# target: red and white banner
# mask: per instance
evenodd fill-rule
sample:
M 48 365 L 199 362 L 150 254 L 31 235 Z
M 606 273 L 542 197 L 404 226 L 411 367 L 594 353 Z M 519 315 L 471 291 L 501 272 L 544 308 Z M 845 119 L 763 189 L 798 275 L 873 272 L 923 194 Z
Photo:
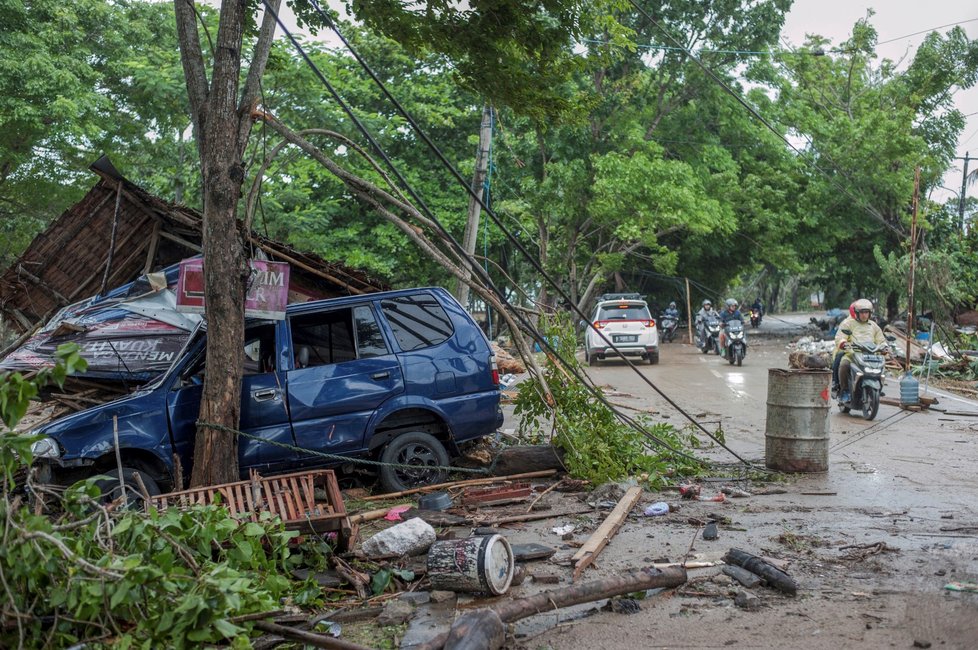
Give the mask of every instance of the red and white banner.
M 246 296 L 245 317 L 281 320 L 285 318 L 285 313 L 288 297 L 290 268 L 287 263 L 261 260 L 250 260 L 251 275 Z M 177 289 L 177 309 L 183 312 L 204 313 L 204 282 L 203 259 L 198 257 L 181 261 Z

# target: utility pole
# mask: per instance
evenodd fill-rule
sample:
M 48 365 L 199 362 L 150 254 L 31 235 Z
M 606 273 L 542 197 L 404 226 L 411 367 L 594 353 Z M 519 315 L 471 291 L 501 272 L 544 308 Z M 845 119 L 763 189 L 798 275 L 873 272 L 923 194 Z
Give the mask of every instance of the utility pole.
M 911 341 L 915 338 L 914 315 L 915 256 L 917 241 L 917 223 L 920 180 L 920 167 L 916 167 L 914 178 L 914 190 L 912 204 L 912 217 L 910 241 L 910 252 L 908 296 L 907 339 L 905 365 L 906 373 L 910 372 L 910 363 Z
M 474 255 L 478 235 L 481 212 L 481 204 L 488 167 L 492 133 L 492 106 L 486 105 L 483 109 L 478 151 L 472 185 L 475 197 L 470 197 L 466 224 L 463 236 L 463 245 L 467 259 L 467 266 L 463 270 L 466 280 L 472 276 L 471 265 L 475 264 Z M 459 279 L 456 297 L 463 308 L 468 309 L 469 286 Z
M 968 173 L 969 159 L 969 152 L 966 152 L 964 159 L 964 166 L 961 190 L 959 201 L 959 213 L 958 228 L 960 232 L 964 233 L 964 217 L 966 197 L 966 190 Z

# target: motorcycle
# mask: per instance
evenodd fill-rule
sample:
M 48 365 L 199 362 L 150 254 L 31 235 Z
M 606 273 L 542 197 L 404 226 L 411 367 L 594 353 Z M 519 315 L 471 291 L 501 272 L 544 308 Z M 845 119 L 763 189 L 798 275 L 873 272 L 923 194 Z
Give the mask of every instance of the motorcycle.
M 710 316 L 703 322 L 703 339 L 701 349 L 705 355 L 712 351 L 717 355 L 720 355 L 719 343 L 720 321 L 717 317 Z
M 734 365 L 741 366 L 744 358 L 746 355 L 747 347 L 743 322 L 738 320 L 730 320 L 726 325 L 726 340 L 725 357 L 730 365 Z
M 751 309 L 750 316 L 750 320 L 752 328 L 757 328 L 760 326 L 762 319 L 762 314 L 761 310 L 757 309 Z
M 661 329 L 662 339 L 667 342 L 671 342 L 674 340 L 678 326 L 678 318 L 671 316 L 661 315 L 659 322 Z
M 885 380 L 885 359 L 884 355 L 888 348 L 888 343 L 878 344 L 864 344 L 850 341 L 846 344 L 853 352 L 849 365 L 849 400 L 843 400 L 841 392 L 837 397 L 839 409 L 843 413 L 848 413 L 852 410 L 861 410 L 864 420 L 873 420 L 877 415 L 880 398 Z M 848 335 L 852 333 L 847 330 L 843 330 Z

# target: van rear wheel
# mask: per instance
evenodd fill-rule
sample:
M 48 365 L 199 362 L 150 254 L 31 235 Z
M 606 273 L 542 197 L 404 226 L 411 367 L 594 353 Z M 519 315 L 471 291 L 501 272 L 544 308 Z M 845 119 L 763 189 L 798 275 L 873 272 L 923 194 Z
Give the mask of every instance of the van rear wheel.
M 380 458 L 381 462 L 397 466 L 384 465 L 380 469 L 380 482 L 385 492 L 398 492 L 446 481 L 448 474 L 449 456 L 442 443 L 430 434 L 418 431 L 405 433 L 397 436 L 387 445 Z

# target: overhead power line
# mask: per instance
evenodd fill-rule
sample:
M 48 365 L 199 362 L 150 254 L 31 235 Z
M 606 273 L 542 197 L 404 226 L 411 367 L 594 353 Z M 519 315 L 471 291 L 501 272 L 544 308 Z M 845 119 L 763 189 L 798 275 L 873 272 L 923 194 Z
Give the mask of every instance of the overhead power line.
M 334 31 L 361 66 L 403 116 L 426 145 L 470 196 L 479 203 L 484 211 L 507 238 L 543 278 L 566 302 L 578 316 L 592 327 L 589 319 L 570 298 L 561 286 L 544 270 L 539 262 L 508 229 L 426 134 L 413 117 L 388 90 L 367 63 L 344 37 L 333 20 L 320 7 L 316 0 L 310 2 L 324 23 Z M 286 26 L 267 0 L 262 0 L 266 10 L 272 13 L 278 24 L 300 54 L 306 64 L 340 104 L 374 148 L 380 151 L 380 146 L 335 91 Z M 622 420 L 662 447 L 675 454 L 702 464 L 710 463 L 673 448 L 616 408 L 588 382 L 572 370 L 579 381 Z M 745 465 L 753 465 L 731 449 L 715 435 L 710 432 L 638 370 L 627 358 L 622 357 L 639 377 L 697 428 Z M 567 369 L 571 367 L 532 324 L 528 323 L 519 311 L 514 309 L 514 313 L 542 347 L 557 358 Z M 424 204 L 417 199 L 425 212 L 453 248 L 467 258 L 465 251 Z M 505 294 L 494 285 L 486 272 L 474 260 L 470 260 L 473 270 L 500 299 L 505 304 L 509 304 Z M 405 185 L 412 197 L 417 197 L 403 176 L 396 172 L 399 181 Z M 381 153 L 385 163 L 393 169 L 393 164 L 387 156 Z M 599 336 L 611 345 L 603 333 L 598 331 Z
M 978 21 L 978 18 L 974 18 L 943 25 L 924 30 L 918 31 L 913 33 L 883 41 L 878 41 L 877 45 L 885 44 L 918 35 L 928 33 L 945 28 Z

